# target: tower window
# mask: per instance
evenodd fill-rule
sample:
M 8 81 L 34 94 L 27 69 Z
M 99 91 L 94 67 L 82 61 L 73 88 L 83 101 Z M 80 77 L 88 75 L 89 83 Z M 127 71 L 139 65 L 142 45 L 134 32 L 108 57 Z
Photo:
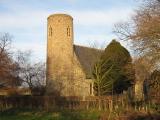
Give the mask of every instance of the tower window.
M 52 36 L 52 31 L 53 33 L 51 25 L 49 28 L 49 36 Z
M 67 27 L 67 36 L 70 36 L 70 27 Z
M 93 86 L 91 82 L 90 85 L 90 95 L 92 95 L 93 91 L 92 92 L 93 88 L 92 90 Z

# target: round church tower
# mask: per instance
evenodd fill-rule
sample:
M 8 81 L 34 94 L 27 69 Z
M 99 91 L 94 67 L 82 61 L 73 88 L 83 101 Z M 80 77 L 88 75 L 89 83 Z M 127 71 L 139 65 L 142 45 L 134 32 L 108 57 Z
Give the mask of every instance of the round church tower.
M 72 80 L 72 66 L 73 52 L 73 19 L 70 15 L 62 14 L 53 14 L 55 15 L 51 15 L 48 17 L 47 32 L 47 85 L 46 90 L 47 94 L 57 94 L 65 96 L 69 96 L 69 88 L 66 86 L 69 86 L 69 81 Z

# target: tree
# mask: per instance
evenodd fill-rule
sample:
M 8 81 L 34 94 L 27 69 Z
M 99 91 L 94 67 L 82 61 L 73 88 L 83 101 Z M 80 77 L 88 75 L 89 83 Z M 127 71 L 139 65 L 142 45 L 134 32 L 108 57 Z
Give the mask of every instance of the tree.
M 152 65 L 149 60 L 145 57 L 141 57 L 139 58 L 138 58 L 134 60 L 135 74 L 136 77 L 135 82 L 135 99 L 138 100 L 142 100 L 144 98 L 146 101 L 148 98 L 148 84 L 147 82 L 151 73 L 152 68 L 153 70 Z
M 149 91 L 148 89 L 149 93 L 149 96 L 152 97 L 157 97 L 157 100 L 160 95 L 159 91 L 160 89 L 160 71 L 156 70 L 155 70 L 151 73 L 150 78 L 148 81 Z
M 143 4 L 139 7 L 139 9 L 135 11 L 135 15 L 132 17 L 130 21 L 123 23 L 116 24 L 114 32 L 118 35 L 120 39 L 124 40 L 128 40 L 131 44 L 132 43 L 134 49 L 137 50 L 140 55 L 144 55 L 148 57 L 154 64 L 155 66 L 155 62 L 159 62 L 160 54 L 160 2 L 157 0 L 144 0 Z
M 17 63 L 19 66 L 19 76 L 23 82 L 25 86 L 26 85 L 29 86 L 30 89 L 32 94 L 44 94 L 45 84 L 45 74 L 46 76 L 45 69 L 45 64 L 41 62 L 33 63 L 32 64 L 31 57 L 31 51 L 27 51 L 23 52 L 22 51 L 18 51 L 17 54 L 16 59 Z
M 17 65 L 12 58 L 11 49 L 12 38 L 10 34 L 8 33 L 1 33 L 0 36 L 0 88 L 9 86 L 12 87 L 20 85 L 21 83 L 17 73 L 17 67 L 18 67 Z
M 96 62 L 94 66 L 93 72 L 94 82 L 94 90 L 96 91 L 96 95 L 99 96 L 106 95 L 107 93 L 111 93 L 113 84 L 113 80 L 114 81 L 112 77 L 111 79 L 110 73 L 111 75 L 112 69 L 113 66 L 109 66 L 111 67 L 104 72 L 103 71 L 102 73 L 103 69 L 109 60 L 107 60 L 104 62 L 101 60 L 100 60 Z
M 116 93 L 121 93 L 125 90 L 126 90 L 130 87 L 131 87 L 134 82 L 134 70 L 132 65 L 132 61 L 131 57 L 129 53 L 120 43 L 115 40 L 112 40 L 112 41 L 106 48 L 103 54 L 102 53 L 101 59 L 105 64 L 106 65 L 102 66 L 102 74 L 103 74 L 111 68 L 112 68 L 110 72 L 110 79 L 111 77 L 114 81 L 113 82 L 113 92 Z M 108 79 L 109 78 L 104 79 L 107 81 Z M 108 62 L 105 61 L 107 60 Z

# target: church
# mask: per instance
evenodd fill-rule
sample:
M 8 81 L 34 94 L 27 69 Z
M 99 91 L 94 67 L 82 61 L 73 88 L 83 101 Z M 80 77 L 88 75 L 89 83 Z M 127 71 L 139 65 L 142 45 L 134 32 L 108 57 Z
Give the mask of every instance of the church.
M 47 81 L 46 86 L 46 91 L 48 95 L 55 94 L 62 96 L 94 96 L 93 83 L 92 70 L 95 63 L 97 59 L 100 55 L 102 51 L 97 49 L 82 46 L 76 45 L 75 46 L 74 41 L 73 18 L 69 15 L 65 14 L 53 14 L 48 17 L 47 30 L 47 68 L 46 77 Z

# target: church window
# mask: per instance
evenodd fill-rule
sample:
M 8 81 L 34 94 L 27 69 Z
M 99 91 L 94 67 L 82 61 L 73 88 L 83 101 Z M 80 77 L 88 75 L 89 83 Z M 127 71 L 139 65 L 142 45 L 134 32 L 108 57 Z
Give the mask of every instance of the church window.
M 70 36 L 70 27 L 68 25 L 67 30 L 67 36 Z
M 53 33 L 51 25 L 49 28 L 49 36 L 52 36 L 52 31 Z
M 90 95 L 92 95 L 93 91 L 92 92 L 93 89 L 92 88 L 93 86 L 91 82 L 90 85 Z

